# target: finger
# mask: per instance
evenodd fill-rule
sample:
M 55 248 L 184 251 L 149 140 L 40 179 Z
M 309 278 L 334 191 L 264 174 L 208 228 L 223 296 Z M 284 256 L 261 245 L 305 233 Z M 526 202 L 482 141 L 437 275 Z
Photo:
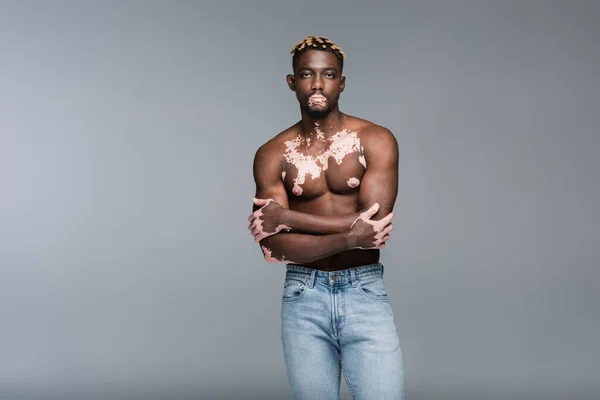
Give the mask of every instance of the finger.
M 267 204 L 272 199 L 262 199 L 254 198 L 253 201 L 254 204 L 258 206 L 263 206 Z
M 375 248 L 380 250 L 385 248 L 387 246 L 385 245 L 387 244 L 383 243 L 381 244 Z
M 263 233 L 260 233 L 255 236 L 255 242 L 259 242 L 265 237 L 267 236 Z
M 386 235 L 385 233 L 381 232 L 377 234 L 374 238 L 379 241 L 383 241 Z
M 369 219 L 377 213 L 379 209 L 379 205 L 378 203 L 374 203 L 369 209 L 363 213 L 367 219 Z
M 390 213 L 380 220 L 377 222 L 384 226 L 390 224 L 394 216 L 394 214 L 395 213 L 391 212 Z
M 256 217 L 254 215 L 254 213 L 252 214 L 248 217 L 249 222 L 252 222 Z
M 392 232 L 393 228 L 392 224 L 388 224 L 380 233 L 382 236 L 385 235 L 386 235 Z

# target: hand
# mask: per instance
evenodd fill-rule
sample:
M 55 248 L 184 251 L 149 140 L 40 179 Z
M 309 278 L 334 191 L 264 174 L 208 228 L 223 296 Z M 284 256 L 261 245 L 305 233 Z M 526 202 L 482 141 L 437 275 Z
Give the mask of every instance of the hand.
M 370 209 L 360 214 L 358 218 L 354 221 L 351 227 L 350 233 L 357 245 L 352 248 L 365 249 L 384 249 L 386 242 L 390 237 L 390 232 L 392 231 L 393 227 L 391 222 L 394 216 L 393 212 L 390 213 L 382 219 L 378 221 L 372 221 L 371 218 L 379 211 L 379 204 L 375 203 Z
M 252 213 L 249 217 L 250 224 L 248 228 L 253 236 L 255 241 L 258 242 L 265 238 L 273 235 L 283 230 L 289 230 L 289 227 L 281 223 L 281 217 L 285 209 L 282 205 L 272 199 L 257 199 L 253 199 L 254 204 L 261 207 L 261 208 Z

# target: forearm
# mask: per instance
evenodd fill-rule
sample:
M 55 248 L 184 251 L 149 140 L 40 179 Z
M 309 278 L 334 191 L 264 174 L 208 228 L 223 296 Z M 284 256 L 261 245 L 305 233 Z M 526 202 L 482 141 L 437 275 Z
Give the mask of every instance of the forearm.
M 359 216 L 358 212 L 336 215 L 327 216 L 304 213 L 287 209 L 282 212 L 282 223 L 289 227 L 294 231 L 308 234 L 327 235 L 348 232 L 352 224 Z
M 318 236 L 296 233 L 281 233 L 264 238 L 260 243 L 266 260 L 270 262 L 308 263 L 337 254 L 355 247 L 353 236 L 347 232 L 328 235 Z

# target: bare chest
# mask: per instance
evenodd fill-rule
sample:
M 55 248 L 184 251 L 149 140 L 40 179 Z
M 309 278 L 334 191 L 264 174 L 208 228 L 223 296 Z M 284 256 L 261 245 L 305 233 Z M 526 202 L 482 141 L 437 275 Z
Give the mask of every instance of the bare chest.
M 366 163 L 358 135 L 354 132 L 344 130 L 328 138 L 317 138 L 307 139 L 300 136 L 287 142 L 283 160 L 282 178 L 287 191 L 293 196 L 308 198 L 317 197 L 329 192 L 337 194 L 347 194 L 358 191 L 366 169 Z

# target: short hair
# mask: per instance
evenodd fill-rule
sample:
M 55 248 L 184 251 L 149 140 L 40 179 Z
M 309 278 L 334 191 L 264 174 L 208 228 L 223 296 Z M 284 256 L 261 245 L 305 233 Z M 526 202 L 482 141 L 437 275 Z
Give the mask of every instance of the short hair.
M 329 51 L 336 55 L 340 64 L 340 69 L 343 70 L 344 61 L 346 57 L 344 52 L 334 42 L 327 38 L 322 36 L 318 37 L 314 36 L 307 36 L 306 38 L 292 47 L 290 54 L 293 54 L 292 63 L 293 69 L 296 69 L 298 57 L 307 50 L 314 50 Z

